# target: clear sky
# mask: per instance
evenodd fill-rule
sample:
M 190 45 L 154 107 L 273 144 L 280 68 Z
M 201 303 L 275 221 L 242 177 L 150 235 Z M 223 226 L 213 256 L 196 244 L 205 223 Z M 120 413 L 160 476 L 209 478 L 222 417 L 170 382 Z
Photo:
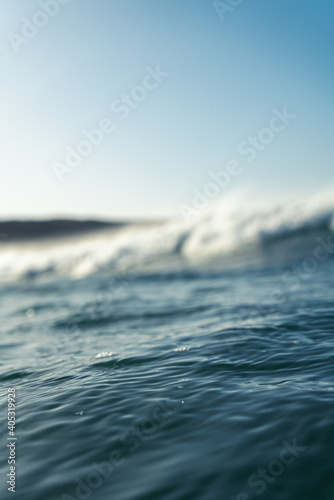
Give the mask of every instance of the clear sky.
M 0 31 L 0 127 L 1 143 L 0 154 L 1 178 L 0 219 L 13 217 L 88 216 L 109 218 L 158 217 L 177 214 L 179 203 L 191 203 L 194 188 L 201 190 L 210 181 L 209 172 L 223 170 L 230 160 L 237 161 L 243 169 L 220 194 L 246 187 L 254 192 L 278 198 L 309 194 L 334 184 L 333 159 L 334 73 L 334 2 L 326 0 L 229 0 L 216 3 L 205 0 L 1 0 Z M 275 114 L 285 112 L 293 117 L 287 123 L 272 121 Z M 251 136 L 257 140 L 252 161 L 248 141 Z M 88 132 L 101 126 L 105 132 L 91 135 L 88 143 Z M 79 146 L 80 156 L 68 158 Z M 262 131 L 274 123 L 274 132 Z

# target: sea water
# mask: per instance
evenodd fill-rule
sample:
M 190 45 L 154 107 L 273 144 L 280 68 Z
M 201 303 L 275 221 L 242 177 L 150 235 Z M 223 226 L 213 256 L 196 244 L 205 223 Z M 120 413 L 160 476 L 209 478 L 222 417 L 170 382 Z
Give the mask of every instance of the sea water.
M 334 446 L 333 420 L 334 374 L 333 304 L 334 236 L 332 229 L 333 212 L 282 207 L 268 212 L 237 212 L 222 220 L 217 214 L 188 224 L 175 222 L 137 225 L 77 237 L 1 245 L 1 350 L 0 354 L 1 412 L 0 486 L 1 499 L 44 500 L 92 499 L 101 500 L 250 500 L 331 500 L 334 496 L 332 457 Z M 8 491 L 7 390 L 14 388 L 16 396 L 16 493 Z

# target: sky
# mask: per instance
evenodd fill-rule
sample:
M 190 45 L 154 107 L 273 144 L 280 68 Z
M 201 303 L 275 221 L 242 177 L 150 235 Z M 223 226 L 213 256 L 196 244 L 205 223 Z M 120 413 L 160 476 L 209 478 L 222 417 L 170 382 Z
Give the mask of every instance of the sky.
M 229 180 L 217 190 L 219 198 L 241 189 L 279 200 L 309 195 L 334 184 L 332 153 L 334 104 L 334 33 L 333 28 L 334 2 L 323 0 L 230 0 L 223 1 L 197 0 L 0 0 L 0 127 L 1 143 L 0 154 L 1 178 L 0 219 L 65 217 L 114 219 L 159 218 L 176 215 L 182 205 L 191 206 L 212 181 L 212 175 L 230 168 Z

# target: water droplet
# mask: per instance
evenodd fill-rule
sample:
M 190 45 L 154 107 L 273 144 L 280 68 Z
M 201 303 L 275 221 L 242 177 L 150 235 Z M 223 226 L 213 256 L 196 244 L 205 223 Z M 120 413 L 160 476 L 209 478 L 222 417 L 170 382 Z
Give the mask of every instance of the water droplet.
M 111 357 L 112 356 L 112 352 L 102 352 L 98 354 L 94 357 L 97 359 L 108 357 Z
M 84 415 L 84 411 L 79 411 L 81 412 L 77 412 L 76 415 L 81 415 L 79 416 Z

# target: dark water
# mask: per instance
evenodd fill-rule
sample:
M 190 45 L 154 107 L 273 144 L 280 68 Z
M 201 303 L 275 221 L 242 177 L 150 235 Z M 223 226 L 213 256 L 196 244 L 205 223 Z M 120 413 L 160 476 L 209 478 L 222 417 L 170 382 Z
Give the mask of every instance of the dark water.
M 333 260 L 330 248 L 316 251 L 318 233 L 291 244 L 283 240 L 269 247 L 258 248 L 252 259 L 244 257 L 232 266 L 233 258 L 195 265 L 180 264 L 118 273 L 113 269 L 75 279 L 59 275 L 26 276 L 1 285 L 1 451 L 0 477 L 1 499 L 34 500 L 86 499 L 107 500 L 214 500 L 218 499 L 329 500 L 334 498 L 333 460 L 334 440 L 333 421 L 334 415 Z M 15 496 L 7 490 L 7 389 L 16 387 L 17 410 L 16 445 L 17 463 Z M 323 242 L 332 235 L 322 234 Z

